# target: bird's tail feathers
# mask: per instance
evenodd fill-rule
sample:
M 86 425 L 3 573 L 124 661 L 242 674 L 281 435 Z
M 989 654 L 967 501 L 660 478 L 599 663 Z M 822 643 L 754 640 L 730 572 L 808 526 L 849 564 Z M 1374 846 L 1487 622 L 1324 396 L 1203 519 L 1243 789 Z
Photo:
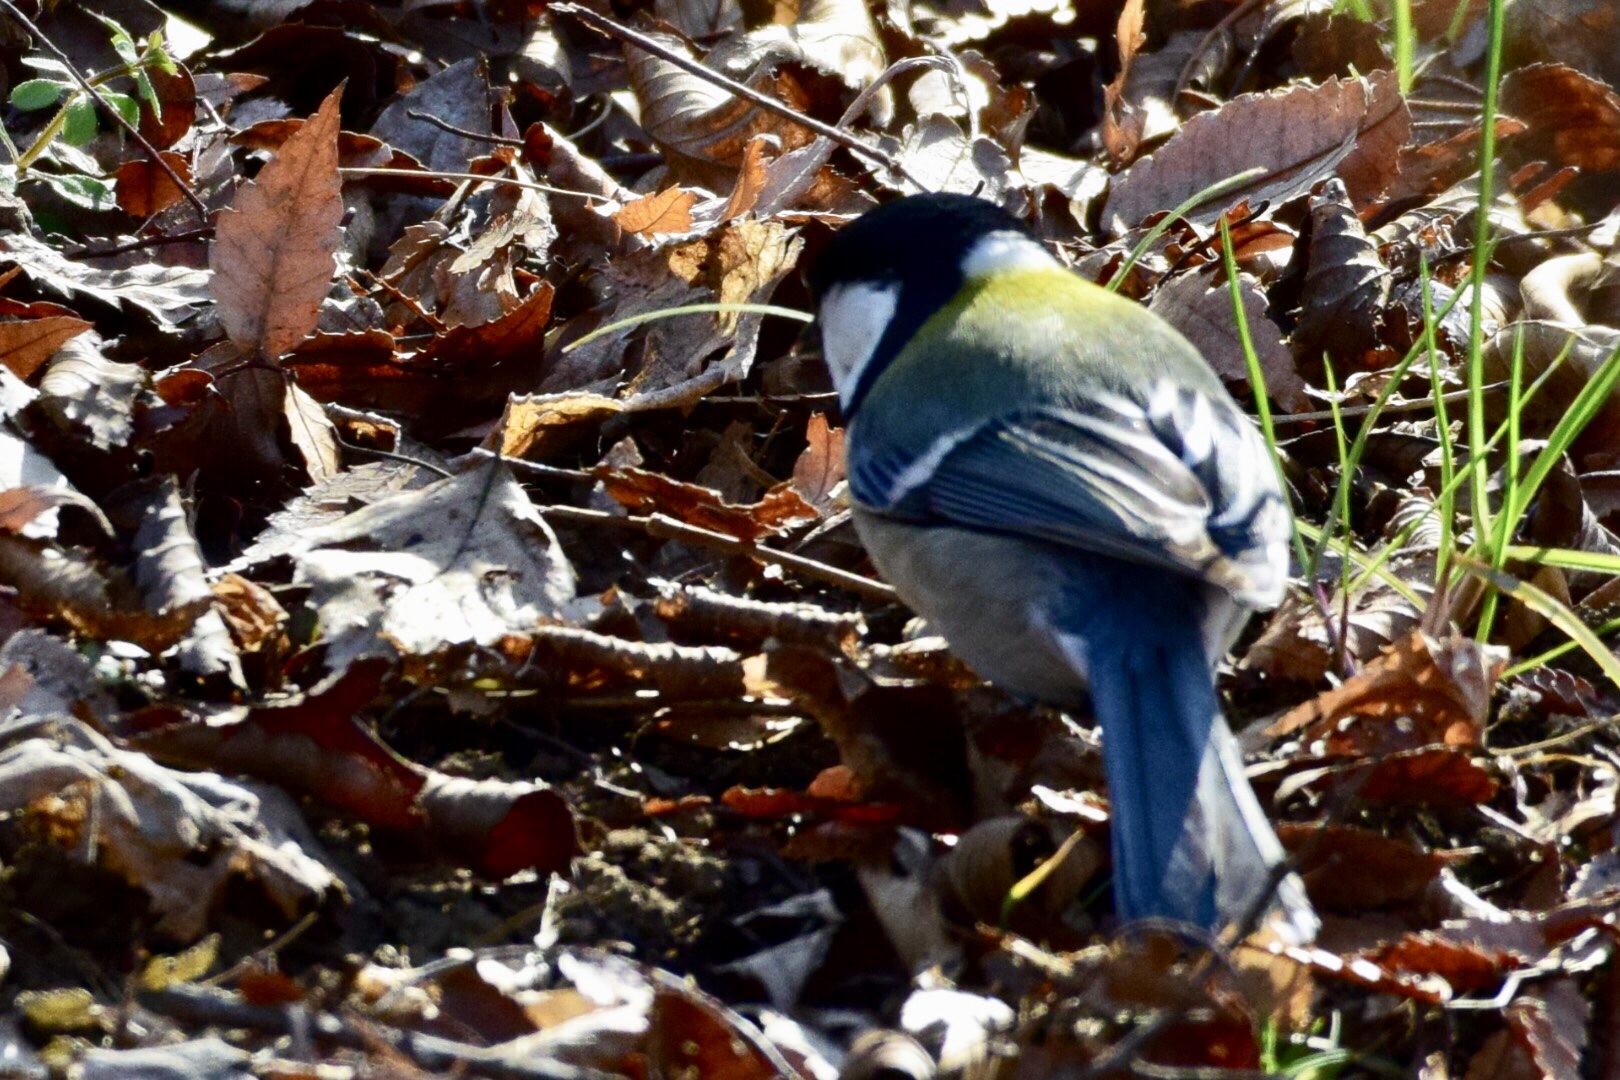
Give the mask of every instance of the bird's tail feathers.
M 1285 854 L 1244 773 L 1239 746 L 1221 714 L 1197 626 L 1178 620 L 1146 620 L 1145 632 L 1089 636 L 1084 655 L 1095 711 L 1101 724 L 1111 808 L 1116 902 L 1121 919 L 1163 917 L 1216 929 L 1241 922 L 1263 903 L 1268 905 L 1256 927 L 1267 926 L 1288 944 L 1304 944 L 1314 937 L 1318 922 L 1296 874 L 1275 878 Z

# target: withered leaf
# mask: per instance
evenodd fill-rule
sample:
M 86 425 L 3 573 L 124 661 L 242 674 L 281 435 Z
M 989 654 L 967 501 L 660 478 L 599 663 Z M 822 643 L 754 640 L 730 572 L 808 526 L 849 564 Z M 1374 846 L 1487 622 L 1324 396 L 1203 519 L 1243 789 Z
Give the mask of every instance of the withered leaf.
M 0 361 L 21 379 L 28 379 L 67 341 L 92 328 L 93 324 L 72 316 L 58 315 L 31 319 L 8 320 L 0 323 Z
M 1467 749 L 1480 747 L 1492 685 L 1507 661 L 1503 650 L 1482 645 L 1460 635 L 1438 640 L 1416 632 L 1371 663 L 1357 676 L 1290 712 L 1266 729 L 1272 738 L 1291 734 L 1329 754 L 1382 754 L 1436 744 Z
M 138 217 L 148 217 L 179 203 L 185 198 L 183 191 L 165 171 L 147 159 L 135 159 L 120 166 L 116 173 L 118 205 L 125 213 Z M 165 151 L 160 156 L 183 182 L 191 183 L 190 163 L 181 154 Z
M 1279 204 L 1302 195 L 1326 176 L 1337 174 L 1344 180 L 1358 206 L 1378 196 L 1395 175 L 1397 152 L 1409 136 L 1410 118 L 1392 72 L 1375 72 L 1365 77 L 1240 96 L 1218 109 L 1192 118 L 1153 155 L 1132 166 L 1116 183 L 1103 212 L 1110 231 L 1118 236 L 1154 212 L 1169 210 L 1201 190 L 1252 168 L 1261 167 L 1263 174 L 1190 213 L 1191 221 L 1208 226 L 1227 208 L 1243 200 Z
M 662 513 L 686 523 L 749 541 L 776 534 L 818 518 L 816 510 L 788 485 L 777 485 L 755 504 L 740 506 L 726 503 L 715 490 L 692 484 L 679 482 L 659 474 L 632 467 L 607 467 L 596 470 L 596 475 L 609 495 L 621 504 L 638 513 Z
M 645 196 L 625 206 L 612 216 L 629 233 L 650 237 L 660 234 L 683 233 L 691 230 L 693 224 L 691 210 L 697 201 L 697 194 L 677 187 L 671 187 L 660 192 Z
M 238 194 L 231 208 L 219 215 L 210 261 L 219 316 L 232 342 L 245 356 L 274 360 L 309 335 L 317 325 L 319 308 L 330 287 L 335 268 L 343 207 L 337 159 L 340 89 L 332 92 L 310 120 L 284 142 L 280 151 Z
M 1528 126 L 1518 140 L 1527 144 L 1527 152 L 1558 163 L 1574 166 L 1586 172 L 1609 172 L 1620 169 L 1620 97 L 1611 86 L 1562 64 L 1535 64 L 1509 73 L 1502 83 L 1501 108 Z

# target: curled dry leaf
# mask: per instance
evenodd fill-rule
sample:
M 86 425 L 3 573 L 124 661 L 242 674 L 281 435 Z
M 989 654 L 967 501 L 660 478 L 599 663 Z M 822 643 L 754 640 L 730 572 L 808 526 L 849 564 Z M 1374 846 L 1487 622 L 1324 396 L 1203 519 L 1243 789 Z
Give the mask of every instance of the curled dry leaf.
M 159 613 L 186 610 L 197 611 L 196 619 L 178 645 L 181 668 L 201 678 L 221 676 L 233 686 L 247 689 L 236 647 L 221 614 L 212 607 L 213 596 L 203 556 L 192 531 L 186 505 L 175 479 L 166 476 L 154 481 L 143 482 L 127 490 L 135 505 L 129 508 L 137 523 L 134 532 L 135 559 L 131 574 L 149 610 Z
M 1022 816 L 1002 816 L 978 822 L 961 835 L 952 850 L 937 864 L 935 873 L 960 911 L 979 924 L 1002 925 L 1033 940 L 1044 941 L 1061 948 L 1066 941 L 1078 948 L 1091 928 L 1083 916 L 1071 922 L 1068 910 L 1086 897 L 1107 860 L 1102 845 L 1090 837 Z M 1013 887 L 1040 869 L 1047 876 L 1013 908 L 1008 921 L 1003 908 Z
M 413 834 L 424 847 L 495 878 L 521 871 L 564 872 L 577 849 L 572 815 L 562 797 L 541 783 L 455 778 L 404 760 L 354 718 L 379 692 L 383 664 L 359 662 L 319 691 L 270 705 L 232 709 L 201 724 L 196 718 L 175 714 L 147 716 L 137 744 L 155 756 L 186 765 L 248 774 L 318 799 L 377 826 Z
M 7 812 L 27 811 L 41 838 L 86 854 L 148 895 L 162 931 L 186 942 L 205 931 L 213 906 L 235 882 L 254 886 L 289 918 L 315 905 L 328 891 L 341 889 L 336 875 L 319 860 L 320 848 L 290 797 L 272 788 L 232 781 L 215 774 L 173 771 L 136 752 L 119 748 L 84 723 L 66 718 L 36 722 L 15 730 L 0 756 L 0 798 Z
M 1233 314 L 1230 287 L 1219 267 L 1212 266 L 1199 271 L 1178 275 L 1159 289 L 1148 307 L 1185 335 L 1226 383 L 1248 388 L 1250 377 L 1242 341 Z M 1239 273 L 1238 288 L 1244 308 L 1250 343 L 1258 354 L 1268 396 L 1285 412 L 1306 412 L 1310 403 L 1304 392 L 1305 385 L 1279 329 L 1266 313 L 1267 299 L 1254 278 Z
M 1410 118 L 1391 72 L 1375 72 L 1368 76 L 1237 97 L 1220 108 L 1192 118 L 1155 153 L 1134 165 L 1116 182 L 1103 214 L 1111 234 L 1118 236 L 1153 213 L 1170 209 L 1203 189 L 1257 166 L 1264 173 L 1189 214 L 1193 223 L 1208 226 L 1227 208 L 1245 199 L 1256 205 L 1263 201 L 1277 205 L 1303 195 L 1331 174 L 1343 179 L 1358 207 L 1376 198 L 1395 176 L 1397 153 L 1409 134 Z
M 1484 724 L 1494 682 L 1508 660 L 1504 649 L 1482 645 L 1458 634 L 1440 640 L 1416 632 L 1371 663 L 1360 674 L 1285 715 L 1266 729 L 1267 736 L 1298 738 L 1320 754 L 1380 755 L 1437 744 L 1471 750 L 1482 745 Z
M 638 513 L 662 513 L 685 523 L 749 541 L 765 538 L 817 519 L 818 512 L 787 484 L 777 485 L 755 504 L 739 506 L 724 502 L 718 492 L 708 488 L 673 480 L 665 476 L 634 467 L 599 467 L 594 473 L 609 495 L 622 505 Z
M 844 451 L 845 429 L 830 427 L 824 414 L 818 413 L 811 417 L 806 430 L 806 448 L 795 463 L 792 478 L 794 489 L 819 511 L 825 513 L 831 508 L 838 488 L 846 479 Z
M 1125 91 L 1137 53 L 1147 40 L 1143 29 L 1145 6 L 1143 0 L 1126 0 L 1117 21 L 1115 32 L 1119 61 L 1118 75 L 1104 87 L 1104 106 L 1099 132 L 1103 145 L 1116 167 L 1127 165 L 1134 159 L 1137 149 L 1145 137 L 1146 120 L 1143 109 L 1136 103 L 1125 99 Z
M 1353 208 L 1342 180 L 1329 179 L 1309 201 L 1311 230 L 1307 264 L 1295 340 L 1302 354 L 1314 361 L 1326 349 L 1333 359 L 1360 367 L 1364 354 L 1387 344 L 1382 333 L 1382 321 L 1391 290 L 1391 277 Z

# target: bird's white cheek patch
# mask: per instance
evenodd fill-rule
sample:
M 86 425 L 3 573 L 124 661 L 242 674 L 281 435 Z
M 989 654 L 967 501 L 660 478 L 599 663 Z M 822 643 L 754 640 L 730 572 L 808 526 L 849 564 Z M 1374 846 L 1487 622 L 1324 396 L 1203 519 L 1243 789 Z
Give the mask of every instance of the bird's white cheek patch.
M 819 313 L 824 357 L 830 369 L 842 403 L 847 409 L 863 374 L 874 358 L 877 348 L 895 313 L 899 295 L 899 285 L 861 284 L 841 285 L 829 291 L 820 302 Z

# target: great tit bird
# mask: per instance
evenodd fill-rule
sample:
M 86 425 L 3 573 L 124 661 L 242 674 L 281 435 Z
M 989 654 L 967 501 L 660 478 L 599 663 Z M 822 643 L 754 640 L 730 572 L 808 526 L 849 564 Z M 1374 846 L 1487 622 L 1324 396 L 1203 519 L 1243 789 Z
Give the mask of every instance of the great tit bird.
M 1240 750 L 1220 710 L 1212 673 L 1253 609 L 1276 606 L 1287 584 L 1290 517 L 1267 446 L 1195 348 L 1158 316 L 1067 271 L 1016 219 L 989 202 L 955 194 L 908 196 L 868 212 L 838 232 L 810 272 L 823 347 L 847 424 L 847 471 L 858 533 L 878 570 L 977 673 L 1015 695 L 1069 709 L 1089 702 L 1101 726 L 1110 804 L 1116 911 L 1122 919 L 1160 917 L 1218 930 L 1259 909 L 1283 940 L 1307 942 L 1318 924 L 1297 876 L 1273 880 L 1284 853 L 1244 774 Z

